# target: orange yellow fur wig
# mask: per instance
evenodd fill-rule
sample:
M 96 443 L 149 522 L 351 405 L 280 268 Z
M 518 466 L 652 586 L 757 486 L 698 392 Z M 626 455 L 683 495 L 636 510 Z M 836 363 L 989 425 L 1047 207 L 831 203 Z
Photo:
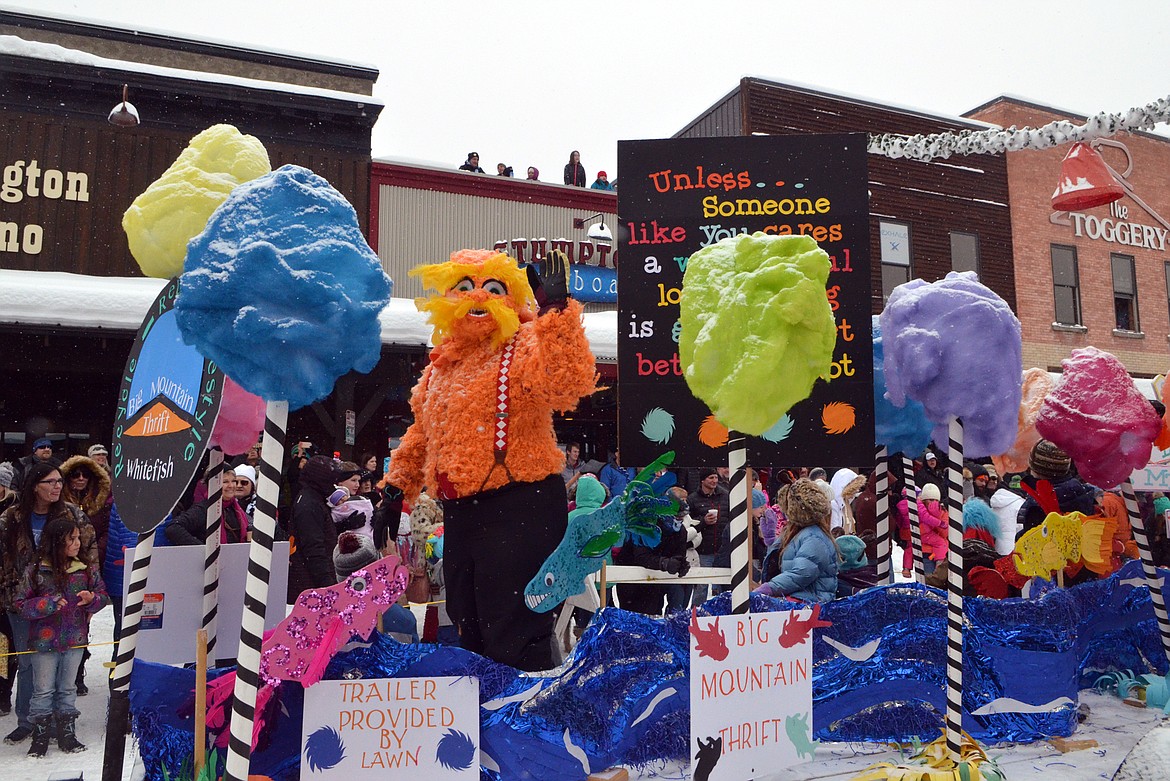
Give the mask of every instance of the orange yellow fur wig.
M 420 277 L 424 287 L 436 291 L 434 294 L 416 299 L 416 306 L 429 315 L 428 320 L 434 328 L 433 342 L 437 345 L 450 337 L 456 323 L 468 315 L 474 309 L 485 309 L 499 326 L 499 332 L 493 336 L 493 345 L 498 347 L 512 337 L 518 329 L 520 322 L 532 319 L 536 303 L 525 271 L 519 268 L 515 260 L 503 253 L 489 250 L 465 250 L 454 252 L 448 262 L 421 266 L 411 270 L 410 275 Z M 463 279 L 471 279 L 478 290 L 487 280 L 496 280 L 504 285 L 507 293 L 500 295 L 461 295 L 454 289 Z

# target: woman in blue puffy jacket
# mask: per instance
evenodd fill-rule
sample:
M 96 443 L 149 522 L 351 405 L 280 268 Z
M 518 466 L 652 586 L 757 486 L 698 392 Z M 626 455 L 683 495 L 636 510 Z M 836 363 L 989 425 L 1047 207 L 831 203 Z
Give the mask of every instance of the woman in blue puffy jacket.
M 765 572 L 768 572 L 768 559 L 779 558 L 779 572 L 755 591 L 777 597 L 789 597 L 806 602 L 826 602 L 835 598 L 838 586 L 838 552 L 830 531 L 831 508 L 828 495 L 812 480 L 800 479 L 793 483 L 789 489 L 784 510 L 787 520 L 779 537 L 765 557 Z

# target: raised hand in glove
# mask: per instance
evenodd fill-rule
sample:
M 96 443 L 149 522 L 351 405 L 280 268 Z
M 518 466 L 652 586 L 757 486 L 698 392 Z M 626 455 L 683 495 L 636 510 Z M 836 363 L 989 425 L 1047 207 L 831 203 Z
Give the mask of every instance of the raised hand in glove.
M 551 311 L 559 311 L 569 298 L 569 282 L 570 266 L 568 258 L 562 250 L 554 249 L 546 254 L 538 271 L 536 264 L 529 264 L 525 270 L 539 308 L 539 315 Z
M 664 571 L 681 577 L 686 575 L 691 567 L 684 554 L 671 557 L 665 557 L 661 559 L 660 568 Z

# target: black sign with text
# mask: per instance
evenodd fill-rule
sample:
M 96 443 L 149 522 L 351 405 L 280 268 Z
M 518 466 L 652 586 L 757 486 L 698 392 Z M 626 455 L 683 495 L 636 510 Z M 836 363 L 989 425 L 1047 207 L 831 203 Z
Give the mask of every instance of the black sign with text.
M 621 185 L 619 191 L 618 434 L 624 465 L 647 464 L 666 450 L 675 450 L 679 467 L 727 464 L 726 429 L 688 388 L 679 358 L 679 312 L 686 261 L 697 250 L 739 233 L 812 236 L 832 260 L 826 293 L 838 328 L 830 375 L 816 381 L 809 399 L 797 403 L 761 437 L 748 437 L 748 462 L 754 466 L 855 466 L 873 462 L 874 432 L 867 157 L 865 134 L 680 139 L 618 142 Z M 732 355 L 742 347 L 731 337 L 724 348 Z M 763 397 L 770 391 L 766 385 L 750 390 Z
M 119 511 L 127 528 L 140 534 L 152 530 L 169 514 L 197 471 L 220 407 L 224 376 L 214 363 L 206 359 L 193 347 L 183 343 L 173 309 L 179 286 L 178 278 L 169 281 L 148 312 L 127 361 L 118 398 L 110 459 Z

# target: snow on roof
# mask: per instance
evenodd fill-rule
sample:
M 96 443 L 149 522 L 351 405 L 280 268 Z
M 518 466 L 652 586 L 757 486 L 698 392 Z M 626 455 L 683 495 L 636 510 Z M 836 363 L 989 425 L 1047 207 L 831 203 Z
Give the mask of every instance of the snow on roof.
M 986 121 L 960 116 L 950 115 L 933 110 L 925 109 L 887 101 L 880 101 L 874 98 L 789 80 L 780 81 L 766 76 L 747 76 L 759 81 L 803 91 L 816 93 L 830 97 L 863 104 L 949 122 L 961 125 L 997 129 L 1001 126 Z
M 168 78 L 242 87 L 246 88 L 312 96 L 366 105 L 383 105 L 382 100 L 370 95 L 213 73 L 175 68 L 107 58 L 53 44 L 25 40 L 16 36 L 0 35 L 0 54 L 41 60 L 125 71 L 134 74 L 148 74 Z
M 154 278 L 102 277 L 59 272 L 46 272 L 0 269 L 0 324 L 95 329 L 135 332 L 166 281 Z M 412 299 L 393 298 L 380 315 L 381 340 L 384 345 L 428 347 L 432 331 L 424 314 L 418 311 Z M 588 313 L 584 317 L 585 331 L 595 358 L 603 362 L 616 362 L 617 353 L 617 312 Z
M 17 5 L 7 7 L 5 10 L 43 19 L 81 24 L 86 26 L 131 33 L 135 35 L 154 36 L 232 49 L 241 49 L 259 53 L 337 65 L 373 70 L 377 70 L 377 66 L 367 62 L 353 61 L 330 56 L 326 60 L 324 56 L 270 47 L 266 44 L 262 47 L 252 43 L 239 42 L 221 38 L 197 36 L 166 29 L 149 27 L 121 22 L 114 23 L 108 20 L 67 13 L 54 9 L 50 15 L 39 9 L 33 9 Z

